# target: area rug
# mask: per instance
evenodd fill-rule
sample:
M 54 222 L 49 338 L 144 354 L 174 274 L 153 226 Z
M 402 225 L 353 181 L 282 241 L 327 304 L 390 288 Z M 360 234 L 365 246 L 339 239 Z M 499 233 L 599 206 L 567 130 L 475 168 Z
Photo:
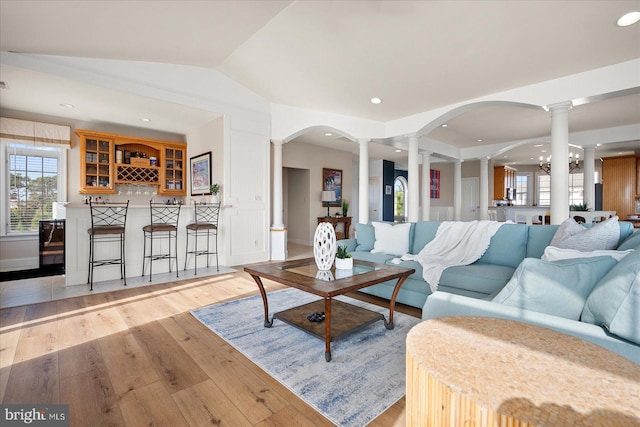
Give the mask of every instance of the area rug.
M 271 328 L 263 327 L 264 315 L 261 295 L 245 298 L 192 310 L 192 315 L 335 424 L 347 427 L 365 426 L 405 395 L 405 341 L 408 331 L 421 320 L 395 311 L 394 316 L 395 329 L 387 330 L 381 320 L 331 344 L 332 359 L 329 363 L 325 361 L 324 341 L 276 319 Z M 320 299 L 316 296 L 295 289 L 288 289 L 269 293 L 268 298 L 270 314 Z M 380 307 L 340 295 L 337 299 L 382 313 L 388 318 L 388 308 Z

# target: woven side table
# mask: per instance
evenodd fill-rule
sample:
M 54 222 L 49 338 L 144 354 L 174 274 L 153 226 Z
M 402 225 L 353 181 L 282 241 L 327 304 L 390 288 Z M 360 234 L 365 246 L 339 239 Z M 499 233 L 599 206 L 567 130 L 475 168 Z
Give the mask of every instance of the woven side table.
M 449 317 L 425 321 L 414 327 L 407 336 L 407 385 L 406 408 L 408 426 L 507 426 L 518 427 L 541 426 L 640 426 L 640 366 L 621 356 L 594 344 L 548 329 L 513 321 L 479 317 Z

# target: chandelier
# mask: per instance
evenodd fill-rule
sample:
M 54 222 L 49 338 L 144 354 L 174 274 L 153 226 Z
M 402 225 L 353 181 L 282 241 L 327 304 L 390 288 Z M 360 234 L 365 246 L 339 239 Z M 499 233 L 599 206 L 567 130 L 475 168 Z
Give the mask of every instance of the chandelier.
M 543 156 L 540 156 L 538 170 L 544 172 L 549 175 L 551 171 L 551 156 L 547 157 L 546 162 L 543 162 Z M 579 154 L 575 154 L 575 161 L 573 158 L 573 153 L 569 153 L 569 174 L 575 170 L 580 170 Z

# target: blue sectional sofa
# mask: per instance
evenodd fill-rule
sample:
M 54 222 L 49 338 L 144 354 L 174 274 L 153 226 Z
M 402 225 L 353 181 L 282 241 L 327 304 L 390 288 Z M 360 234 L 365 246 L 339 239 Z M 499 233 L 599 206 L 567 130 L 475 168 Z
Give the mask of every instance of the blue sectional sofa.
M 617 250 L 635 249 L 619 262 L 606 262 L 612 257 L 603 257 L 565 262 L 574 265 L 581 262 L 585 263 L 582 271 L 597 264 L 601 265 L 599 274 L 603 276 L 592 290 L 587 303 L 603 303 L 604 307 L 595 313 L 585 313 L 566 317 L 530 310 L 492 301 L 508 283 L 513 286 L 512 278 L 521 264 L 522 268 L 531 261 L 541 263 L 540 259 L 558 229 L 558 225 L 529 225 L 508 223 L 501 226 L 491 239 L 489 248 L 480 259 L 471 265 L 451 267 L 443 271 L 437 291 L 433 294 L 423 278 L 421 265 L 415 261 L 403 261 L 398 265 L 413 268 L 417 271 L 403 284 L 396 301 L 422 309 L 422 319 L 461 315 L 505 318 L 543 326 L 573 335 L 608 348 L 640 364 L 640 256 L 640 231 L 635 233 L 631 223 L 619 222 L 620 235 Z M 355 259 L 384 263 L 396 263 L 398 256 L 382 253 L 371 253 L 375 243 L 375 233 L 372 224 L 357 224 L 356 229 L 356 238 L 337 241 L 339 245 L 345 246 Z M 409 253 L 416 254 L 435 237 L 440 221 L 421 221 L 411 224 L 409 236 Z M 391 298 L 394 282 L 386 282 L 360 291 L 387 299 Z M 625 305 L 626 316 L 621 322 L 620 307 Z M 611 300 L 610 291 L 616 294 L 615 301 Z M 536 259 L 522 263 L 527 257 Z M 581 317 L 589 320 L 580 321 Z

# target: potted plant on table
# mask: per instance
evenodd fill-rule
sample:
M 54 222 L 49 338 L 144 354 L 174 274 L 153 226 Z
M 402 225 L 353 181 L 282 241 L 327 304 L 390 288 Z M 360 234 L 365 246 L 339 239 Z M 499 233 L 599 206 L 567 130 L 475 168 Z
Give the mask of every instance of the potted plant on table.
M 347 217 L 347 213 L 349 208 L 349 203 L 347 200 L 343 199 L 342 202 L 342 211 L 343 217 Z
M 217 184 L 213 184 L 210 186 L 211 198 L 212 203 L 219 203 L 219 199 L 218 194 L 221 188 L 219 184 L 215 183 Z
M 347 252 L 347 246 L 338 245 L 336 253 L 336 258 L 335 263 L 336 269 L 353 269 L 353 260 L 352 255 Z

